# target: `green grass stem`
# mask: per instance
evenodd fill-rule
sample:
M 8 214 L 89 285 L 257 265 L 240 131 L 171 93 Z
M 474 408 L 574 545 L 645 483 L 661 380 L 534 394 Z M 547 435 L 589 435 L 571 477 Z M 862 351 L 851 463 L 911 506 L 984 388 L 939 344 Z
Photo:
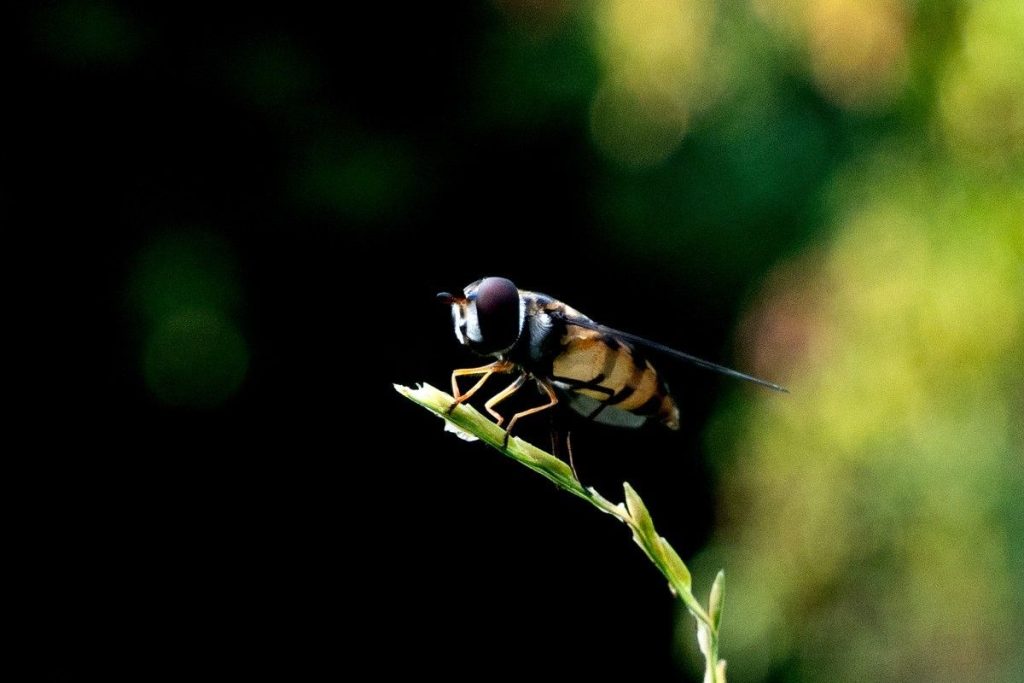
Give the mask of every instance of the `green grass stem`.
M 634 540 L 667 580 L 672 593 L 679 598 L 697 622 L 698 645 L 705 659 L 705 683 L 725 683 L 725 661 L 718 659 L 719 628 L 724 598 L 724 574 L 720 571 L 711 590 L 708 609 L 704 608 L 692 593 L 690 572 L 680 556 L 663 537 L 657 534 L 653 521 L 641 498 L 628 483 L 624 483 L 624 503 L 613 503 L 591 487 L 584 487 L 565 462 L 517 437 L 510 437 L 504 449 L 505 431 L 470 405 L 462 404 L 449 414 L 448 410 L 454 401 L 452 396 L 429 385 L 422 385 L 415 389 L 399 385 L 394 386 L 399 393 L 445 420 L 447 429 L 471 440 L 480 440 L 551 481 L 557 486 L 590 503 L 603 512 L 611 515 L 630 528 Z

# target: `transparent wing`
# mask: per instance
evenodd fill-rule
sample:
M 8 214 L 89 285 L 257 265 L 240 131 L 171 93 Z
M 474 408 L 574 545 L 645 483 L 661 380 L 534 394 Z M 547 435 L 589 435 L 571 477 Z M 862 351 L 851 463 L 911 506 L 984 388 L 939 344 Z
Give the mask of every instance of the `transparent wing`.
M 756 384 L 779 392 L 788 393 L 787 389 L 777 384 L 702 359 L 639 336 L 624 332 L 596 323 L 588 318 L 562 315 L 566 323 L 607 334 L 624 340 L 668 357 L 683 361 L 729 376 Z

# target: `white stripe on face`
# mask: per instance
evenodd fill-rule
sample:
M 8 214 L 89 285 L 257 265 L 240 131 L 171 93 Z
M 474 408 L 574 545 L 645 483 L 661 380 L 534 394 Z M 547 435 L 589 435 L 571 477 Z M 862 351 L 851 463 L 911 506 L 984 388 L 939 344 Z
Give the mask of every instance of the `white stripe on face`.
M 463 334 L 462 329 L 465 323 L 463 312 L 463 308 L 464 304 L 456 302 L 452 304 L 452 315 L 455 333 L 459 342 L 464 345 L 468 342 Z
M 470 341 L 478 344 L 483 341 L 480 329 L 478 316 L 476 309 L 476 305 L 474 301 L 470 301 L 467 305 L 465 310 L 466 320 L 466 334 Z

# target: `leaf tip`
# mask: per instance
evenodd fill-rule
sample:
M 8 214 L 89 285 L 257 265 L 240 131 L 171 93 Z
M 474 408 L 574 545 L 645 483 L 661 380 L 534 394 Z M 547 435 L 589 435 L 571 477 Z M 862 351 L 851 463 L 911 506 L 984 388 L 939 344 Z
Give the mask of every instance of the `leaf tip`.
M 720 570 L 717 575 L 714 581 L 710 592 L 709 601 L 709 616 L 711 620 L 713 628 L 717 631 L 721 620 L 721 616 L 724 603 L 725 585 L 725 576 L 724 571 Z
M 645 505 L 640 497 L 627 481 L 623 485 L 625 496 L 625 504 L 634 523 L 638 529 L 648 536 L 653 536 L 654 532 L 654 528 L 653 521 Z

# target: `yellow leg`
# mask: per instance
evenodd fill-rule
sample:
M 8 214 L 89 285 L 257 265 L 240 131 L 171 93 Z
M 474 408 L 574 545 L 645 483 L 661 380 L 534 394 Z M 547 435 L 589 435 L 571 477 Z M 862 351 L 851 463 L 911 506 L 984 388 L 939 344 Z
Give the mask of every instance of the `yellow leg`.
M 510 372 L 514 368 L 513 364 L 507 361 L 497 361 L 489 365 L 476 368 L 460 369 L 454 370 L 451 377 L 452 391 L 455 400 L 446 412 L 450 414 L 458 405 L 472 397 L 484 384 L 491 375 L 497 372 L 502 373 Z M 468 375 L 484 375 L 466 393 L 462 393 L 458 385 L 457 377 Z
M 508 425 L 503 442 L 503 448 L 507 448 L 507 444 L 512 430 L 519 419 L 542 411 L 550 408 L 558 403 L 558 398 L 550 384 L 546 382 L 538 382 L 548 395 L 549 399 L 548 403 L 515 414 L 511 419 Z
M 484 406 L 487 411 L 496 419 L 496 425 L 501 426 L 504 421 L 504 417 L 495 410 L 494 406 L 506 399 L 521 388 L 527 379 L 527 375 L 523 374 L 510 385 L 487 401 Z

